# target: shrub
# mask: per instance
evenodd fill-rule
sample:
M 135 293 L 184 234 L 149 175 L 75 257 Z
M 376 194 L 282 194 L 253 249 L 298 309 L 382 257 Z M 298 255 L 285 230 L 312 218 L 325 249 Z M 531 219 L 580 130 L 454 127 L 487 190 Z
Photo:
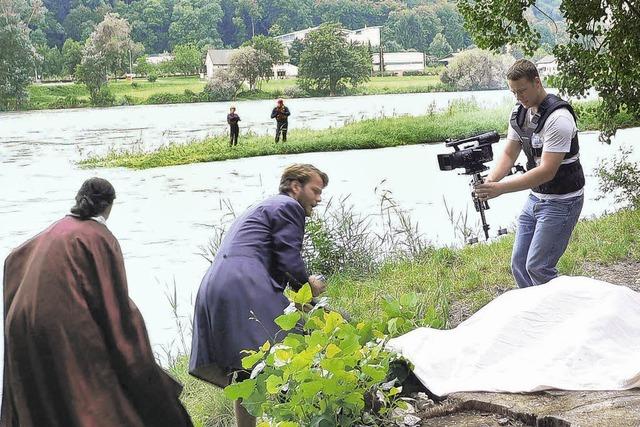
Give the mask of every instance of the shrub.
M 458 90 L 474 90 L 501 89 L 506 87 L 506 73 L 509 67 L 513 62 L 513 57 L 506 55 L 498 55 L 478 49 L 473 49 L 461 53 L 452 60 L 441 76 L 441 81 L 446 84 L 451 84 Z
M 413 317 L 419 307 L 417 295 L 405 295 L 399 301 L 391 299 L 381 300 L 385 314 L 375 321 L 365 321 L 354 325 L 346 321 L 340 313 L 323 309 L 327 300 L 322 300 L 311 309 L 308 304 L 313 297 L 308 283 L 298 292 L 290 292 L 291 305 L 275 321 L 287 334 L 281 342 L 274 344 L 268 341 L 257 351 L 248 351 L 242 362 L 244 369 L 253 369 L 252 378 L 226 387 L 225 395 L 232 400 L 241 399 L 244 407 L 253 415 L 262 418 L 261 426 L 277 425 L 281 422 L 289 422 L 293 426 L 341 426 L 354 425 L 369 426 L 392 425 L 389 421 L 393 408 L 409 406 L 400 397 L 401 388 L 395 379 L 388 378 L 392 365 L 397 359 L 396 355 L 387 351 L 385 347 L 390 335 L 402 334 L 416 327 Z
M 136 103 L 135 98 L 129 95 L 124 95 L 122 99 L 121 105 L 135 105 Z
M 158 75 L 156 72 L 149 72 L 147 76 L 147 79 L 148 81 L 153 83 L 153 82 L 157 81 Z
M 605 160 L 596 169 L 596 174 L 599 179 L 599 190 L 604 194 L 614 193 L 615 202 L 627 207 L 640 208 L 640 164 L 637 162 L 628 161 L 633 151 L 631 148 L 620 147 L 620 154 L 611 159 Z M 601 194 L 598 198 L 605 197 Z
M 158 93 L 148 96 L 146 103 L 149 104 L 162 104 L 181 103 L 190 102 L 183 94 L 163 93 Z
M 214 74 L 211 80 L 210 79 L 203 90 L 203 96 L 205 101 L 227 101 L 235 98 L 242 85 L 241 79 L 235 74 L 229 71 L 230 70 L 218 69 Z
M 116 100 L 115 96 L 111 92 L 107 86 L 102 86 L 92 101 L 93 105 L 103 107 L 108 106 L 112 106 L 115 104 Z
M 288 87 L 284 89 L 283 93 L 284 97 L 289 98 L 299 98 L 308 97 L 309 95 L 306 91 L 298 86 L 291 86 L 293 87 Z M 279 95 L 274 96 L 278 98 Z

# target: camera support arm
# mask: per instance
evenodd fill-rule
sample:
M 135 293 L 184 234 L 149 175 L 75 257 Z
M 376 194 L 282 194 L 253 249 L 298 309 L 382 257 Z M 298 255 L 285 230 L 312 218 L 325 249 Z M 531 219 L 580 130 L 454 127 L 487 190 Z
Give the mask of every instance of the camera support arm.
M 489 206 L 487 201 L 481 201 L 477 196 L 474 189 L 476 185 L 484 183 L 484 176 L 479 172 L 472 175 L 472 179 L 470 183 L 472 190 L 472 199 L 474 203 L 475 210 L 480 213 L 482 225 L 486 240 L 490 239 L 489 238 L 489 231 L 490 227 L 486 220 L 485 211 Z
M 485 210 L 489 209 L 488 201 L 481 201 L 477 196 L 474 189 L 477 184 L 482 184 L 486 175 L 482 175 L 481 172 L 473 173 L 470 184 L 472 191 L 471 193 L 474 204 L 475 210 L 480 213 L 482 225 L 486 240 L 489 240 L 489 231 L 490 227 L 486 220 Z M 523 173 L 527 171 L 519 164 L 515 164 L 509 171 L 508 176 L 517 173 Z M 498 229 L 498 235 L 506 234 L 506 229 Z M 474 241 L 470 241 L 470 243 L 476 243 L 477 239 Z

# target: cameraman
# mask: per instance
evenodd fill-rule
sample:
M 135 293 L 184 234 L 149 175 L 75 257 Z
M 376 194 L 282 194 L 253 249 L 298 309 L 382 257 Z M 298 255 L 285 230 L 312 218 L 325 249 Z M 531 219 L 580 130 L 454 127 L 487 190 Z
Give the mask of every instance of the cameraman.
M 517 98 L 518 103 L 511 114 L 505 149 L 483 183 L 475 186 L 476 196 L 481 200 L 487 200 L 506 193 L 528 189 L 532 190 L 519 217 L 511 263 L 512 271 L 517 285 L 521 288 L 545 283 L 557 276 L 556 264 L 566 249 L 572 232 L 578 220 L 584 201 L 583 190 L 585 179 L 579 159 L 579 149 L 575 114 L 570 104 L 554 95 L 546 93 L 534 63 L 522 59 L 515 62 L 507 72 L 508 85 Z M 521 151 L 527 156 L 527 173 L 502 180 L 511 170 Z

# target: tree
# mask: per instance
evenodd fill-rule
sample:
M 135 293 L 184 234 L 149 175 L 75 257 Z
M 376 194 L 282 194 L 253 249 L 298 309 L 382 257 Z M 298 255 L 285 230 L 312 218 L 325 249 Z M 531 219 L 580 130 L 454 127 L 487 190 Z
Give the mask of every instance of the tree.
M 421 6 L 414 9 L 408 9 L 390 14 L 388 23 L 383 30 L 385 38 L 385 40 L 395 40 L 404 49 L 415 49 L 421 52 L 428 52 L 428 49 L 435 36 L 442 31 L 442 26 L 438 17 L 431 7 Z
M 305 37 L 305 48 L 301 56 L 299 71 L 299 85 L 304 89 L 334 95 L 345 88 L 348 82 L 355 88 L 361 82 L 367 81 L 371 72 L 372 62 L 367 47 L 348 43 L 338 24 L 323 24 L 318 29 L 311 32 Z
M 559 73 L 554 82 L 562 92 L 569 95 L 583 95 L 592 88 L 598 92 L 602 100 L 597 113 L 602 122 L 600 138 L 608 142 L 616 130 L 615 117 L 618 112 L 625 110 L 636 117 L 640 117 L 640 69 L 637 65 L 640 61 L 640 7 L 636 1 L 630 0 L 575 1 L 562 0 L 559 8 L 563 15 L 567 26 L 568 41 L 557 44 L 552 50 L 558 62 Z M 536 9 L 532 1 L 489 0 L 478 2 L 471 0 L 459 0 L 459 7 L 466 20 L 466 24 L 479 46 L 495 50 L 507 44 L 514 44 L 524 47 L 526 53 L 530 54 L 540 45 L 540 34 L 530 23 L 527 18 Z
M 457 51 L 471 44 L 471 37 L 464 27 L 464 20 L 454 5 L 446 3 L 443 3 L 436 6 L 435 12 L 442 26 L 442 33 L 453 51 Z
M 230 57 L 230 68 L 232 73 L 238 76 L 249 84 L 249 90 L 254 90 L 260 79 L 272 74 L 272 69 L 270 63 L 270 59 L 266 53 L 249 46 L 241 48 Z
M 213 46 L 221 46 L 221 41 L 217 29 L 218 24 L 222 21 L 223 13 L 219 0 L 177 0 L 173 8 L 172 21 L 169 27 L 169 45 L 172 47 L 182 44 L 193 44 L 199 48 L 203 48 L 208 45 Z
M 27 87 L 32 78 L 35 54 L 29 35 L 29 25 L 34 18 L 42 13 L 41 4 L 35 1 L 31 4 L 24 2 L 12 0 L 0 0 L 0 108 L 9 108 L 13 103 L 17 108 L 28 99 Z
M 298 39 L 294 39 L 291 45 L 288 50 L 289 58 L 289 62 L 293 65 L 298 66 L 299 64 L 301 55 L 304 49 L 304 42 Z
M 40 58 L 38 62 L 39 66 L 39 75 L 50 78 L 53 77 L 62 77 L 65 73 L 64 58 L 60 50 L 56 47 L 38 46 L 37 51 Z
M 452 48 L 448 43 L 444 35 L 442 34 L 437 34 L 432 42 L 429 47 L 429 53 L 434 56 L 438 58 L 442 58 L 448 55 L 452 52 Z
M 107 68 L 106 59 L 104 55 L 98 48 L 94 40 L 92 36 L 86 43 L 81 62 L 76 69 L 76 80 L 86 85 L 89 91 L 91 100 L 94 105 L 99 105 L 99 96 L 101 88 L 107 83 Z
M 74 75 L 77 65 L 81 63 L 83 52 L 83 45 L 80 43 L 70 38 L 64 42 L 62 49 L 62 53 L 64 62 L 65 72 L 68 75 Z
M 102 56 L 99 62 L 105 66 L 107 71 L 115 74 L 124 72 L 131 69 L 132 63 L 139 51 L 130 37 L 130 28 L 128 22 L 116 13 L 110 13 L 105 16 L 103 21 L 98 25 L 88 41 L 97 55 Z
M 241 45 L 244 46 L 250 46 L 267 54 L 271 61 L 271 65 L 284 62 L 286 58 L 284 47 L 281 42 L 271 37 L 262 35 L 258 35 Z
M 174 57 L 173 62 L 174 70 L 185 75 L 191 75 L 198 74 L 202 66 L 203 61 L 201 52 L 194 44 L 188 44 L 186 45 L 179 45 L 174 48 L 173 53 Z
M 441 76 L 441 82 L 452 85 L 458 90 L 471 90 L 500 89 L 506 87 L 505 73 L 513 61 L 512 57 L 505 55 L 498 55 L 478 49 L 471 49 L 463 52 L 457 55 L 448 65 L 446 69 Z

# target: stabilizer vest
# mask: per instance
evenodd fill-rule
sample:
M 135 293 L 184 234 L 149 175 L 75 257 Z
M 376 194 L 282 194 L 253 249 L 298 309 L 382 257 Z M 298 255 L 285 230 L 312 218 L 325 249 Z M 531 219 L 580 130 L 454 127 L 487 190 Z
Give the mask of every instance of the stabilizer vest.
M 575 113 L 571 105 L 557 96 L 549 93 L 540 104 L 537 113 L 533 115 L 528 126 L 524 126 L 526 115 L 529 110 L 518 104 L 511 113 L 510 124 L 519 136 L 522 148 L 527 158 L 527 169 L 531 170 L 537 166 L 535 158 L 542 156 L 543 146 L 533 148 L 532 141 L 533 136 L 541 131 L 550 114 L 560 108 L 567 108 L 577 122 Z M 583 170 L 579 160 L 569 164 L 562 164 L 552 180 L 532 189 L 535 192 L 545 194 L 567 194 L 581 189 L 585 183 Z M 571 142 L 570 151 L 565 155 L 565 159 L 575 156 L 579 151 L 578 137 L 576 133 Z

